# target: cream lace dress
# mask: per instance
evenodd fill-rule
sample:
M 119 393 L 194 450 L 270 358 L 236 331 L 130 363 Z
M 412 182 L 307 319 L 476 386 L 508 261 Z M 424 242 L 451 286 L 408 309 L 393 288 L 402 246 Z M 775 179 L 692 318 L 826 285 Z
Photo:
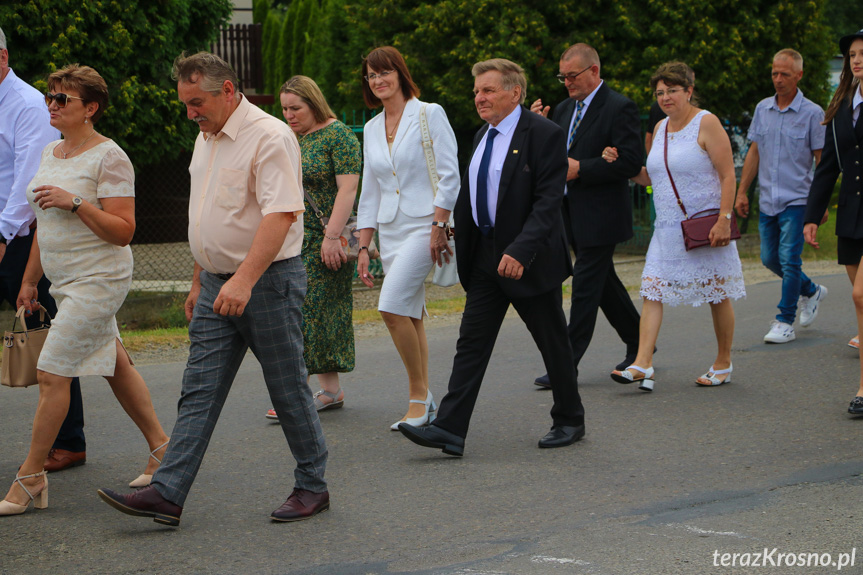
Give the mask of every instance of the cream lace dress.
M 735 241 L 724 247 L 705 247 L 686 252 L 680 224 L 684 217 L 670 183 L 664 161 L 664 142 L 667 119 L 658 126 L 647 162 L 647 169 L 652 182 L 656 219 L 643 273 L 640 294 L 646 299 L 672 305 L 686 304 L 696 306 L 706 303 L 719 303 L 727 298 L 736 299 L 745 297 L 744 279 Z M 702 118 L 710 112 L 701 110 L 683 130 L 669 135 L 668 146 L 668 164 L 679 194 L 689 216 L 703 210 L 719 208 L 721 191 L 719 177 L 707 153 L 697 142 Z
M 43 271 L 52 284 L 50 292 L 56 300 L 58 310 L 39 360 L 38 369 L 65 377 L 92 375 L 110 376 L 114 374 L 116 359 L 116 340 L 120 337 L 115 317 L 130 288 L 133 266 L 132 252 L 129 246 L 119 247 L 97 237 L 81 220 L 78 215 L 58 208 L 41 209 L 34 201 L 34 188 L 41 185 L 54 185 L 80 197 L 101 209 L 100 198 L 121 197 L 134 197 L 134 171 L 129 158 L 117 144 L 110 140 L 99 144 L 77 156 L 65 160 L 54 157 L 53 152 L 59 141 L 49 144 L 43 151 L 40 166 L 27 191 L 28 200 L 37 217 L 38 241 Z

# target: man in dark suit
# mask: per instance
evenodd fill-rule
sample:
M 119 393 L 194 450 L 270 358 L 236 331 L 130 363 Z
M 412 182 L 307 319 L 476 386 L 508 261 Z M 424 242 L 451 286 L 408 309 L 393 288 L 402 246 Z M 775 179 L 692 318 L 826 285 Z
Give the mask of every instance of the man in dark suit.
M 554 109 L 553 120 L 566 131 L 569 166 L 563 209 L 569 238 L 576 256 L 573 272 L 569 334 L 576 371 L 593 335 L 598 309 L 602 309 L 609 322 L 626 345 L 626 356 L 616 369 L 624 369 L 634 361 L 638 347 L 640 317 L 628 293 L 614 270 L 613 256 L 616 245 L 633 237 L 632 210 L 628 179 L 640 173 L 643 157 L 638 109 L 634 102 L 609 88 L 600 78 L 600 61 L 597 52 L 587 44 L 575 44 L 566 50 L 561 57 L 558 78 L 566 87 L 570 97 Z M 618 148 L 618 160 L 610 164 L 601 157 L 606 146 Z M 545 116 L 549 109 L 539 99 L 531 105 L 531 110 Z M 549 385 L 547 375 L 537 378 L 536 384 L 545 387 Z
M 584 435 L 584 411 L 577 387 L 570 346 L 566 336 L 566 320 L 561 307 L 561 284 L 571 272 L 560 207 L 566 171 L 563 131 L 553 123 L 522 108 L 527 84 L 522 68 L 509 60 L 493 59 L 473 65 L 475 103 L 479 116 L 488 123 L 475 135 L 473 158 L 464 176 L 454 211 L 459 276 L 467 295 L 448 392 L 440 404 L 436 421 L 428 427 L 418 428 L 402 422 L 398 429 L 410 440 L 422 446 L 438 448 L 451 455 L 462 455 L 470 418 L 501 325 L 509 305 L 513 305 L 536 341 L 550 376 L 554 399 L 551 430 L 538 442 L 541 448 L 560 447 L 574 443 Z

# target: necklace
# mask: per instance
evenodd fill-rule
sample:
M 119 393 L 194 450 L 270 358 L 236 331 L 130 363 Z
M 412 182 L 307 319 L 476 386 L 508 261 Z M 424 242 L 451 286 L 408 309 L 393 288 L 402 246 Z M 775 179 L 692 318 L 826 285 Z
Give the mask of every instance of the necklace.
M 389 141 L 393 140 L 399 126 L 401 118 L 403 114 L 403 108 L 401 113 L 396 121 L 392 131 L 391 133 L 387 133 L 387 137 Z
M 93 137 L 96 133 L 95 128 L 88 137 L 79 145 L 69 152 L 65 152 L 61 149 L 60 153 L 63 155 L 63 159 L 67 159 L 67 156 L 75 153 L 76 152 Z
M 671 131 L 670 118 L 666 128 L 668 137 L 669 139 L 674 140 L 675 134 L 679 132 L 687 126 L 691 120 L 690 115 L 694 110 L 694 106 L 693 109 L 688 112 L 686 117 L 684 118 L 684 122 L 682 122 L 682 126 L 679 130 L 675 130 Z

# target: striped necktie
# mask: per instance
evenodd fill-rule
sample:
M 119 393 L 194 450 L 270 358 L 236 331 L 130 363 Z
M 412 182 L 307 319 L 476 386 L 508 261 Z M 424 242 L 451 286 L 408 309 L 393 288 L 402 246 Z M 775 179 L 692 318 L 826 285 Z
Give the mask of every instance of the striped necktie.
M 576 106 L 576 112 L 575 119 L 573 123 L 569 134 L 567 148 L 568 149 L 571 147 L 576 131 L 582 119 L 582 113 L 584 106 L 584 101 L 577 101 Z

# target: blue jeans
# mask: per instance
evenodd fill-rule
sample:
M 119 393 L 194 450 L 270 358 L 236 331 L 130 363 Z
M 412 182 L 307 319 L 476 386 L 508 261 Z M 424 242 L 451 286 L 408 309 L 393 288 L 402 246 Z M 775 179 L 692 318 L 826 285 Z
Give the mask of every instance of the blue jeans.
M 780 313 L 776 316 L 777 320 L 790 325 L 794 323 L 796 317 L 798 298 L 802 295 L 808 297 L 814 295 L 817 286 L 803 273 L 801 256 L 804 244 L 803 231 L 805 210 L 806 206 L 789 206 L 782 212 L 773 217 L 760 213 L 759 228 L 761 243 L 761 258 L 764 265 L 782 279 L 782 292 L 778 308 Z

